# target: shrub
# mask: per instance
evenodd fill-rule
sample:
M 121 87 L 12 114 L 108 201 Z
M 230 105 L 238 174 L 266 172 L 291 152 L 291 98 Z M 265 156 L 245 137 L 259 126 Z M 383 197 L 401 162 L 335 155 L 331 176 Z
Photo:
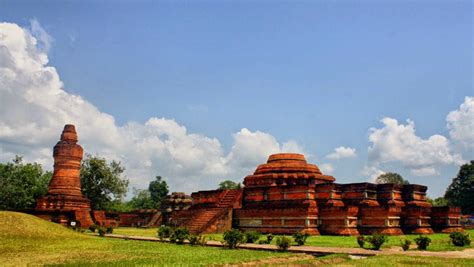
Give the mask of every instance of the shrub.
M 223 237 L 224 241 L 221 243 L 223 243 L 225 247 L 232 249 L 236 248 L 236 247 L 244 241 L 244 235 L 237 229 L 231 229 L 224 232 Z
M 99 227 L 98 230 L 98 232 L 101 237 L 105 236 L 106 232 L 106 229 L 102 227 Z
M 206 237 L 204 236 L 198 235 L 194 235 L 190 234 L 188 239 L 190 243 L 190 245 L 205 245 L 206 243 Z
M 267 243 L 270 244 L 274 237 L 272 234 L 267 234 L 266 239 L 267 239 Z
M 364 236 L 361 235 L 357 237 L 357 241 L 358 245 L 362 248 L 364 248 L 365 242 L 366 241 Z
M 370 244 L 371 243 L 373 249 L 375 250 L 379 250 L 382 245 L 387 241 L 387 237 L 384 235 L 378 233 L 374 233 L 373 235 L 367 238 L 367 240 Z
M 168 226 L 163 225 L 158 228 L 158 236 L 160 240 L 164 240 L 166 238 L 170 238 L 171 234 L 172 234 L 173 230 L 172 228 Z
M 249 231 L 244 233 L 245 237 L 245 242 L 248 243 L 255 243 L 260 237 L 261 235 L 262 234 L 256 231 Z
M 291 239 L 285 236 L 280 236 L 276 237 L 276 244 L 279 250 L 282 251 L 287 251 L 288 249 L 291 245 Z
M 170 237 L 170 240 L 172 243 L 183 244 L 186 239 L 188 239 L 189 235 L 189 232 L 187 228 L 183 227 L 179 227 L 179 228 L 174 229 Z
M 93 224 L 89 226 L 89 230 L 92 232 L 95 232 L 97 230 L 98 226 L 95 224 Z
M 106 233 L 110 234 L 113 233 L 113 227 L 112 226 L 108 226 L 106 229 Z
M 273 239 L 274 236 L 272 234 L 268 234 L 267 233 L 266 238 L 265 240 L 260 240 L 259 239 L 258 244 L 270 244 Z
M 431 239 L 429 237 L 420 235 L 419 237 L 415 238 L 415 242 L 417 245 L 419 250 L 426 250 L 430 243 L 431 243 Z
M 453 245 L 458 246 L 463 246 L 470 245 L 471 241 L 470 237 L 468 233 L 455 232 L 451 232 L 449 236 L 450 237 L 453 244 Z
M 401 241 L 403 240 L 400 240 L 401 244 L 403 250 L 405 251 L 409 250 L 409 248 L 411 244 L 411 240 L 405 239 L 406 240 Z
M 298 246 L 301 246 L 305 244 L 306 240 L 309 236 L 309 234 L 307 233 L 298 232 L 294 234 L 293 233 L 293 237 Z

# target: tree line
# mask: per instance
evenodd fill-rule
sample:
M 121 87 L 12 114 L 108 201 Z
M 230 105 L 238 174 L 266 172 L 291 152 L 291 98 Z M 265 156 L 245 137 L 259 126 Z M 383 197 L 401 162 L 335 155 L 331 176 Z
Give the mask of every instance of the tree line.
M 125 169 L 120 162 L 114 161 L 109 162 L 104 158 L 87 154 L 81 164 L 80 176 L 82 192 L 87 198 L 91 200 L 91 208 L 94 210 L 104 210 L 124 212 L 140 209 L 159 209 L 163 200 L 165 199 L 169 192 L 168 186 L 165 180 L 160 176 L 156 176 L 154 180 L 150 182 L 147 189 L 133 189 L 133 197 L 126 202 L 125 197 L 128 191 L 129 181 L 124 175 Z M 4 163 L 0 163 L 0 210 L 25 210 L 35 208 L 36 199 L 46 194 L 48 190 L 48 186 L 52 176 L 52 172 L 48 171 L 44 171 L 41 165 L 37 163 L 24 163 L 22 157 L 17 156 L 10 162 Z
M 169 192 L 167 182 L 160 176 L 156 176 L 149 184 L 147 189 L 133 189 L 133 197 L 126 202 L 125 198 L 129 185 L 129 181 L 124 175 L 125 169 L 120 162 L 107 160 L 99 156 L 94 156 L 87 154 L 81 164 L 80 176 L 83 194 L 91 200 L 91 207 L 95 210 L 106 210 L 124 212 L 140 209 L 159 209 Z M 24 163 L 21 157 L 17 156 L 10 162 L 0 164 L 0 210 L 23 210 L 35 208 L 36 199 L 46 194 L 52 175 L 51 171 L 44 171 L 41 165 L 37 163 Z M 429 201 L 435 206 L 442 206 L 449 205 L 461 207 L 463 214 L 474 214 L 474 160 L 461 166 L 457 176 L 453 178 L 451 183 L 446 190 L 444 196 Z M 410 184 L 402 176 L 396 173 L 389 172 L 381 175 L 376 179 L 376 183 Z M 219 189 L 240 189 L 241 185 L 230 180 L 225 180 L 219 184 Z

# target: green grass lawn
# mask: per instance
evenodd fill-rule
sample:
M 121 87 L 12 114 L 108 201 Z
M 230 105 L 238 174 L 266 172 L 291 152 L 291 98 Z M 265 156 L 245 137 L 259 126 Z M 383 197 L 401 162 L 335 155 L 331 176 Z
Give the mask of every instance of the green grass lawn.
M 448 267 L 457 266 L 474 266 L 474 259 L 455 259 L 451 258 L 431 257 L 416 257 L 402 256 L 398 255 L 396 256 L 382 256 L 370 257 L 365 259 L 355 260 L 350 260 L 345 262 L 341 264 L 329 265 L 330 266 L 346 266 L 363 267 L 372 266 L 376 267 L 393 266 L 427 266 L 440 267 L 444 266 Z
M 325 247 L 340 247 L 357 248 L 358 246 L 355 236 L 312 236 L 307 239 L 306 245 Z M 430 251 L 438 251 L 461 250 L 469 247 L 457 247 L 452 244 L 448 234 L 435 233 L 437 234 L 428 235 L 432 241 L 428 249 Z M 119 227 L 114 230 L 114 233 L 127 235 L 148 236 L 152 236 L 156 237 L 157 232 L 157 228 L 139 228 Z M 412 241 L 412 245 L 415 245 L 414 239 L 419 235 L 404 235 L 402 236 L 388 236 L 388 242 L 383 245 L 382 248 L 388 248 L 396 246 L 400 246 L 400 239 L 408 239 Z M 208 239 L 220 241 L 222 240 L 222 234 L 207 234 Z M 474 230 L 466 230 L 473 239 L 474 236 Z M 265 235 L 260 238 L 265 240 Z
M 182 245 L 154 242 L 123 240 L 97 237 L 75 232 L 60 225 L 45 221 L 30 215 L 12 212 L 0 212 L 0 266 L 10 265 L 15 266 L 54 264 L 67 264 L 124 265 L 160 265 L 177 266 L 222 264 L 242 262 L 274 257 L 288 257 L 289 254 L 262 251 L 240 250 L 231 250 L 219 248 Z
M 219 248 L 171 244 L 167 243 L 103 238 L 73 231 L 60 225 L 45 221 L 33 216 L 20 213 L 0 211 L 0 266 L 47 265 L 51 264 L 70 265 L 157 265 L 161 266 L 220 265 L 232 263 L 254 262 L 257 266 L 292 265 L 317 266 L 321 265 L 348 266 L 474 266 L 474 259 L 458 259 L 427 257 L 413 257 L 400 255 L 394 256 L 377 256 L 364 259 L 352 260 L 346 255 L 333 255 L 311 259 L 301 257 L 295 254 L 246 250 L 231 250 Z M 355 237 L 314 236 L 309 238 L 308 243 L 316 245 L 350 247 L 356 247 Z M 147 229 L 135 228 L 118 228 L 113 232 L 128 235 L 156 236 L 156 228 Z M 447 235 L 431 235 L 434 243 L 444 244 Z M 398 237 L 391 237 L 387 246 L 398 245 Z M 218 240 L 222 239 L 222 234 L 207 235 L 211 239 Z M 445 249 L 448 245 L 438 245 Z

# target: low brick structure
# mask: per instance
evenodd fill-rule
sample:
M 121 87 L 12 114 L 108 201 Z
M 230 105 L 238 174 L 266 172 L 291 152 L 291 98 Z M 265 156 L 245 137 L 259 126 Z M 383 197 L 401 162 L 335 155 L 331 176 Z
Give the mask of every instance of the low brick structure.
M 236 190 L 220 190 L 200 191 L 192 194 L 192 204 L 189 209 L 172 212 L 169 224 L 173 226 L 186 226 L 191 233 L 220 233 L 232 227 L 233 210 L 240 207 L 242 192 L 241 188 Z
M 259 165 L 254 173 L 244 179 L 244 188 L 238 197 L 228 197 L 229 192 L 219 191 L 200 191 L 192 194 L 193 204 L 187 211 L 174 213 L 172 222 L 176 225 L 185 226 L 195 233 L 221 232 L 234 226 L 244 231 L 256 230 L 263 233 L 290 234 L 301 231 L 311 234 L 352 235 L 380 233 L 390 235 L 409 233 L 431 234 L 435 230 L 441 232 L 448 232 L 460 229 L 460 208 L 450 207 L 433 208 L 426 200 L 426 186 L 413 184 L 404 185 L 390 184 L 357 183 L 343 184 L 334 183 L 334 177 L 323 174 L 316 165 L 308 164 L 302 154 L 271 154 L 266 164 Z M 232 199 L 233 203 L 228 203 L 225 211 L 216 209 L 224 199 Z M 231 216 L 233 220 L 233 225 L 229 224 Z

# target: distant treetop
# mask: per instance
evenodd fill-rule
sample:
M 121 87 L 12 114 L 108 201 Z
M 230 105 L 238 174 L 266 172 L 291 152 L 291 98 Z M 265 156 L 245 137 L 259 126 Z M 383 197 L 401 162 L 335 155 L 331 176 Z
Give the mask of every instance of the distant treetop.
M 389 183 L 405 185 L 403 184 L 409 184 L 409 182 L 408 180 L 404 180 L 402 176 L 397 173 L 387 172 L 389 173 L 385 173 L 377 177 L 375 182 L 378 184 L 385 184 Z

